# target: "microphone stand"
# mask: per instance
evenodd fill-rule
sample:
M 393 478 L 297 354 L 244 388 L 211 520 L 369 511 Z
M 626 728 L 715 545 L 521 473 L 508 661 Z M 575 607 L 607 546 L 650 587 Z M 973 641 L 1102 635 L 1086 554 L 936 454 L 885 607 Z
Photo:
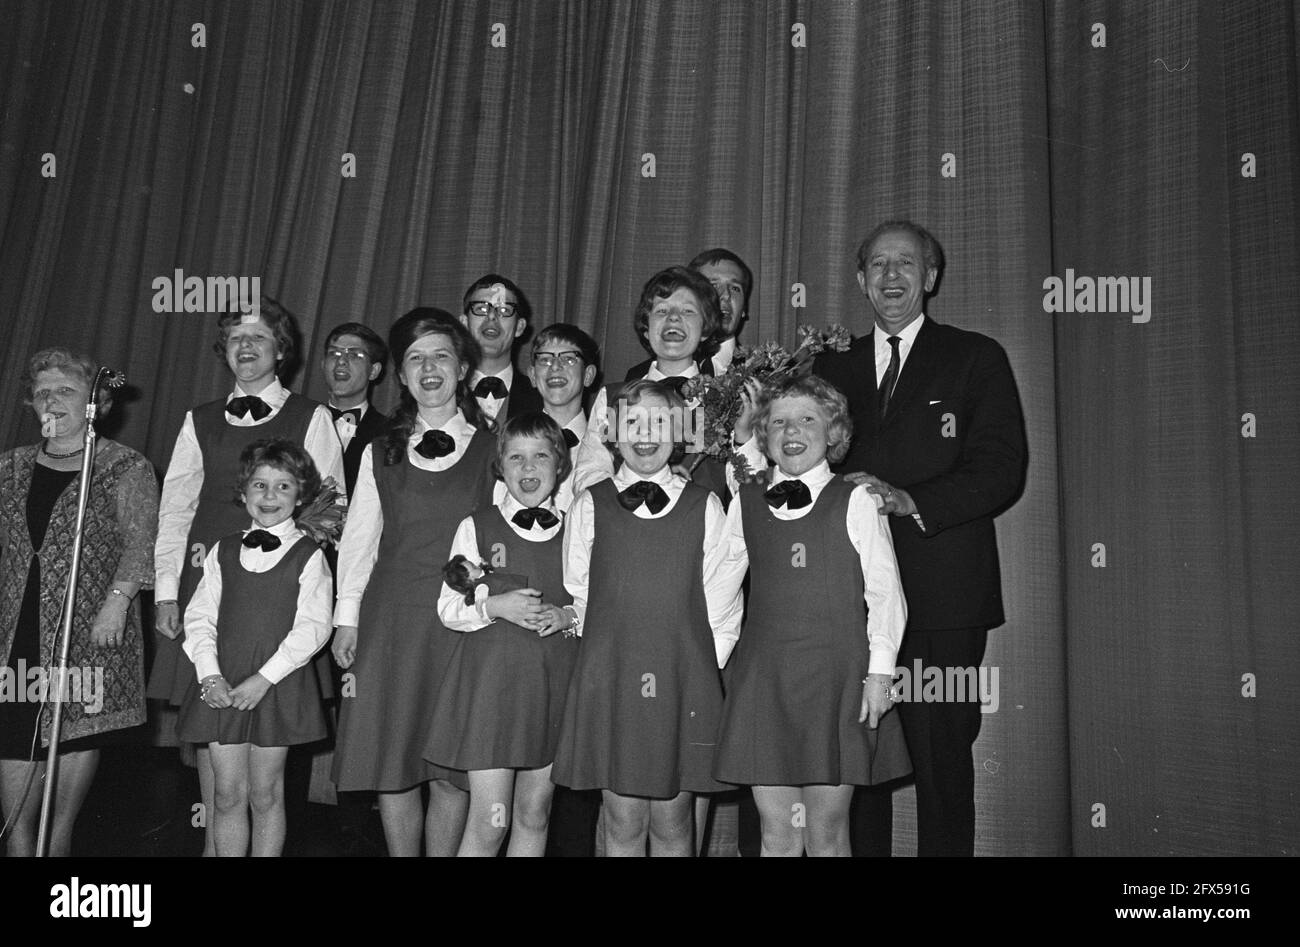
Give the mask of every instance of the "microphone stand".
M 50 823 L 52 818 L 57 777 L 63 703 L 68 694 L 68 661 L 81 559 L 85 517 L 88 504 L 96 441 L 95 421 L 98 409 L 97 399 L 100 381 L 107 369 L 100 367 L 92 383 L 86 408 L 86 425 L 74 537 L 67 585 L 64 598 L 59 644 L 59 659 L 53 717 L 51 725 L 36 852 L 37 857 L 48 857 Z M 45 699 L 49 699 L 50 688 L 47 682 Z

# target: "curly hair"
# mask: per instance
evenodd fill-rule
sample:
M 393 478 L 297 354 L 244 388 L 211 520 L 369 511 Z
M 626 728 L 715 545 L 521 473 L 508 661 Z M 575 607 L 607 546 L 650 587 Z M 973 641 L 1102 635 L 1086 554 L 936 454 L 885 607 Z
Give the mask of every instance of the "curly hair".
M 664 382 L 641 378 L 625 383 L 610 402 L 609 409 L 613 412 L 622 412 L 629 406 L 637 405 L 647 394 L 655 394 L 662 398 L 669 409 L 684 413 L 687 409 L 684 399 L 672 385 Z M 669 466 L 680 464 L 686 455 L 685 426 L 678 427 L 674 425 L 675 442 L 673 450 L 668 459 Z M 624 462 L 615 437 L 618 425 L 615 420 L 611 418 L 610 427 L 611 438 L 608 447 L 614 457 L 616 465 Z
M 763 453 L 775 463 L 776 459 L 767 454 L 767 428 L 773 403 L 781 398 L 807 397 L 813 400 L 827 419 L 827 460 L 834 465 L 847 455 L 851 441 L 853 428 L 846 397 L 839 391 L 819 376 L 810 374 L 791 379 L 772 388 L 765 388 L 757 403 L 753 426 Z
M 658 300 L 668 298 L 680 289 L 687 289 L 698 299 L 703 322 L 699 349 L 695 354 L 696 358 L 707 356 L 716 350 L 722 328 L 721 307 L 717 293 L 710 281 L 695 270 L 680 266 L 673 266 L 657 273 L 645 284 L 633 318 L 633 327 L 643 347 L 650 353 L 654 354 L 648 338 L 649 314 Z
M 298 506 L 306 506 L 315 501 L 322 487 L 322 480 L 313 459 L 302 446 L 284 438 L 266 438 L 251 443 L 240 454 L 237 493 L 242 504 L 242 498 L 258 467 L 268 467 L 293 476 L 299 484 Z
M 299 332 L 296 319 L 289 310 L 270 297 L 263 295 L 260 301 L 260 320 L 272 330 L 277 352 L 277 374 L 290 374 L 299 349 Z M 221 360 L 225 362 L 227 345 L 231 331 L 236 326 L 243 323 L 247 315 L 241 311 L 225 312 L 218 318 L 218 336 L 213 349 Z
M 46 371 L 59 371 L 65 374 L 79 376 L 88 390 L 98 376 L 99 364 L 87 355 L 59 347 L 52 347 L 38 351 L 29 359 L 24 384 L 27 393 L 23 401 L 28 405 L 33 405 L 37 375 Z M 98 415 L 102 419 L 109 411 L 112 404 L 112 389 L 101 381 L 97 393 Z

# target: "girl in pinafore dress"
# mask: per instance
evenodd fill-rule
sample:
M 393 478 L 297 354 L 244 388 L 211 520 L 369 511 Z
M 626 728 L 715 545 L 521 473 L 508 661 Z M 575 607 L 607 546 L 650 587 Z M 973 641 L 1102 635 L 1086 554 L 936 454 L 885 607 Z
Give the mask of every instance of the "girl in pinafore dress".
M 566 607 L 573 601 L 563 585 L 562 515 L 555 506 L 555 492 L 570 470 L 569 452 L 560 425 L 543 413 L 526 413 L 508 420 L 499 438 L 497 468 L 509 493 L 496 507 L 480 509 L 461 523 L 452 542 L 451 553 L 493 566 L 489 578 L 518 577 L 525 586 L 471 601 L 444 583 L 438 605 L 439 617 L 448 628 L 461 632 L 440 691 L 427 759 L 469 773 L 470 807 L 459 856 L 493 856 L 509 829 L 508 856 L 544 856 L 553 784 L 549 778 L 569 681 L 577 654 L 576 613 Z
M 739 587 L 745 563 L 734 560 L 725 541 L 725 515 L 717 495 L 671 472 L 670 461 L 682 455 L 681 429 L 669 430 L 670 422 L 681 419 L 685 403 L 670 385 L 640 379 L 627 385 L 623 395 L 633 414 L 610 425 L 626 435 L 617 445 L 622 464 L 613 477 L 599 482 L 575 499 L 565 531 L 565 582 L 579 618 L 582 641 L 567 699 L 553 774 L 554 782 L 576 789 L 602 788 L 606 855 L 645 855 L 648 835 L 650 855 L 692 855 L 692 794 L 723 789 L 711 776 L 723 695 L 718 670 L 725 663 L 736 638 L 741 614 Z
M 250 850 L 250 811 L 253 856 L 279 856 L 285 840 L 284 771 L 289 746 L 323 740 L 327 731 L 319 678 L 310 663 L 330 638 L 333 580 L 322 550 L 296 527 L 293 516 L 320 493 L 321 479 L 308 453 L 288 440 L 270 439 L 249 445 L 240 455 L 239 493 L 254 527 L 219 540 L 205 559 L 203 575 L 186 610 L 184 650 L 196 669 L 179 712 L 178 735 L 183 741 L 207 745 L 215 775 L 215 810 L 211 816 L 216 856 L 245 856 Z
M 320 475 L 344 483 L 342 449 L 328 408 L 286 389 L 276 377 L 281 367 L 293 361 L 296 333 L 292 314 L 269 298 L 262 297 L 257 320 L 235 311 L 220 316 L 215 351 L 234 375 L 234 389 L 225 397 L 187 411 L 167 469 L 160 497 L 155 559 L 155 654 L 146 694 L 175 708 L 182 704 L 195 672 L 179 637 L 184 628 L 184 611 L 202 575 L 202 566 L 216 541 L 245 527 L 248 513 L 232 496 L 232 485 L 238 480 L 240 454 L 251 442 L 272 437 L 285 438 L 305 447 Z M 206 746 L 196 747 L 201 796 L 206 813 L 213 812 L 213 771 Z M 210 817 L 206 823 L 204 856 L 214 854 Z M 163 716 L 163 726 L 173 725 L 170 709 Z
M 752 786 L 760 816 L 763 856 L 849 855 L 849 811 L 854 786 L 879 784 L 909 774 L 911 768 L 897 714 L 890 713 L 894 665 L 907 618 L 890 532 L 869 492 L 833 475 L 828 465 L 846 454 L 852 429 L 845 397 L 817 376 L 805 376 L 763 393 L 752 413 L 761 449 L 776 465 L 767 482 L 747 483 L 736 492 L 727 515 L 728 544 L 735 550 L 749 549 L 750 588 L 745 627 L 726 677 L 727 691 L 713 776 L 724 782 Z
M 482 423 L 476 401 L 465 383 L 477 362 L 477 345 L 459 320 L 444 310 L 422 307 L 401 316 L 389 332 L 389 345 L 401 390 L 399 404 L 386 436 L 366 446 L 339 551 L 339 574 L 333 654 L 345 673 L 332 776 L 340 791 L 376 790 L 389 854 L 419 855 L 423 836 L 427 854 L 449 856 L 457 851 L 468 805 L 468 776 L 424 760 L 432 728 L 448 724 L 434 717 L 440 685 L 459 635 L 442 625 L 436 610 L 442 567 L 450 555 L 452 537 L 462 520 L 477 509 L 491 507 L 495 437 Z M 431 784 L 427 812 L 420 796 L 423 783 Z

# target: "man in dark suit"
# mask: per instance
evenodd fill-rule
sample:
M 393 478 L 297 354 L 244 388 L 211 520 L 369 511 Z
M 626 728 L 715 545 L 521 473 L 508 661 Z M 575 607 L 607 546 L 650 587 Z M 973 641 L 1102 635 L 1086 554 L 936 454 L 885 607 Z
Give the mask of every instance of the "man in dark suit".
M 355 487 L 360 461 L 366 445 L 385 431 L 388 418 L 369 403 L 371 390 L 382 374 L 387 357 L 387 347 L 379 335 L 365 325 L 349 321 L 336 327 L 328 335 L 321 366 L 330 395 L 329 407 L 344 450 L 344 466 L 347 494 L 351 496 Z
M 542 399 L 525 374 L 516 370 L 514 363 L 514 344 L 526 334 L 531 311 L 526 297 L 513 281 L 494 273 L 489 273 L 473 283 L 464 296 L 461 319 L 480 346 L 482 358 L 469 383 L 481 410 L 487 419 L 503 421 L 522 413 L 543 410 Z
M 848 352 L 823 354 L 813 370 L 847 395 L 854 427 L 852 448 L 838 470 L 857 475 L 882 501 L 881 515 L 888 515 L 908 608 L 908 627 L 897 661 L 911 673 L 918 658 L 924 668 L 977 668 L 983 659 L 988 629 L 1004 623 L 994 517 L 1015 500 L 1025 479 L 1026 445 L 1020 402 L 1009 362 L 1001 346 L 986 336 L 933 322 L 922 310 L 942 271 L 942 249 L 926 230 L 906 220 L 878 225 L 858 250 L 858 280 L 875 319 L 872 333 L 855 341 Z M 979 700 L 923 702 L 918 681 L 908 700 L 897 705 L 915 769 L 919 855 L 972 855 L 974 848 L 974 772 L 971 751 L 981 720 Z M 892 808 L 888 790 L 860 790 L 855 800 L 853 836 L 855 854 L 887 853 Z

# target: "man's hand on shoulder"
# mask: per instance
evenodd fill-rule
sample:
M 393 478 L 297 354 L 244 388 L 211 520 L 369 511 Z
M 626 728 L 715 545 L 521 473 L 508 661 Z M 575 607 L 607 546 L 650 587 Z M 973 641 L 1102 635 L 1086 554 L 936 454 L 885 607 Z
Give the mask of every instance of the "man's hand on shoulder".
M 901 488 L 892 486 L 872 475 L 862 472 L 855 472 L 844 475 L 844 479 L 856 485 L 865 485 L 868 492 L 880 498 L 878 512 L 883 515 L 911 516 L 917 513 L 917 508 L 911 496 Z

